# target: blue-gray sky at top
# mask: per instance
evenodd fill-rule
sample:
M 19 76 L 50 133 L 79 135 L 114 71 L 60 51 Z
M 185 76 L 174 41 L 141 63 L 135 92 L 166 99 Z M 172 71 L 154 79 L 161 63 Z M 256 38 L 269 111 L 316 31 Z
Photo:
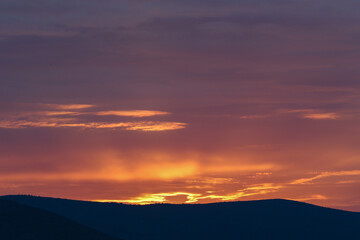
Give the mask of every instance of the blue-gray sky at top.
M 336 1 L 330 0 L 186 1 L 99 1 L 95 0 L 53 1 L 1 0 L 0 8 L 0 173 L 6 181 L 0 184 L 0 194 L 26 193 L 82 199 L 145 200 L 160 193 L 164 202 L 170 196 L 196 196 L 198 202 L 278 197 L 302 200 L 347 209 L 360 210 L 359 195 L 354 190 L 359 188 L 360 180 L 359 122 L 360 114 L 360 2 L 353 0 Z M 145 168 L 152 169 L 150 174 Z

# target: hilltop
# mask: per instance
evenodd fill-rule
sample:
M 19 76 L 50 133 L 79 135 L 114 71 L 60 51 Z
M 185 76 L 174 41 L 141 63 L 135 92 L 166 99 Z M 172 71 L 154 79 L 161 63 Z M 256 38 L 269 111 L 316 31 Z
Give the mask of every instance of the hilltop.
M 112 203 L 104 203 L 26 196 L 5 196 L 1 198 L 13 200 L 23 204 L 44 209 L 69 218 L 80 223 L 119 238 L 131 240 L 176 240 L 185 239 L 189 240 L 208 239 L 260 239 L 264 240 L 281 239 L 291 240 L 302 239 L 360 239 L 360 232 L 358 228 L 360 224 L 360 213 L 350 212 L 326 208 L 300 202 L 279 199 L 238 202 L 233 202 L 206 204 L 185 204 L 175 205 L 171 204 L 137 205 L 131 205 Z

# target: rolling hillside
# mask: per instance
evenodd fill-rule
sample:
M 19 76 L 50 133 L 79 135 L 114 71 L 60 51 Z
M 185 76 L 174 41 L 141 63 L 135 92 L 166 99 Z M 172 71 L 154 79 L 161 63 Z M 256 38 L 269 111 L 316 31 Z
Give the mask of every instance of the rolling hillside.
M 64 217 L 39 209 L 27 206 L 21 205 L 13 201 L 5 200 L 0 200 L 0 239 L 3 240 L 115 240 L 115 238 L 107 236 L 105 234 L 98 232 Z
M 182 239 L 193 240 L 204 239 L 209 240 L 214 239 L 259 239 L 263 240 L 282 239 L 290 240 L 303 239 L 327 239 L 360 239 L 360 213 L 349 212 L 320 207 L 304 203 L 286 200 L 266 200 L 242 202 L 182 205 L 161 204 L 140 206 L 111 203 L 100 203 L 28 196 L 6 196 L 2 198 L 15 200 L 20 203 L 44 209 L 64 216 L 95 229 L 123 239 L 134 240 L 178 240 Z

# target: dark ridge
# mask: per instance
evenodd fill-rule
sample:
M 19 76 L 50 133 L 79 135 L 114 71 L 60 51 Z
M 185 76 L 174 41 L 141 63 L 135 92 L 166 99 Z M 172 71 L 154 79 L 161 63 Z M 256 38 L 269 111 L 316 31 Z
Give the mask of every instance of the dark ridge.
M 171 204 L 137 205 L 131 205 L 112 203 L 101 203 L 29 196 L 5 196 L 2 198 L 11 199 L 23 204 L 48 210 L 113 236 L 130 240 L 176 240 L 185 239 L 189 240 L 196 239 L 216 240 L 220 239 L 271 240 L 324 239 L 328 240 L 337 239 L 360 239 L 360 213 L 351 212 L 321 207 L 305 203 L 281 199 L 203 204 L 183 204 L 175 205 Z
M 14 201 L 8 200 L 0 199 L 0 239 L 3 240 L 117 240 L 113 237 L 111 237 L 82 225 L 64 217 L 56 215 L 56 214 L 32 207 L 22 205 Z

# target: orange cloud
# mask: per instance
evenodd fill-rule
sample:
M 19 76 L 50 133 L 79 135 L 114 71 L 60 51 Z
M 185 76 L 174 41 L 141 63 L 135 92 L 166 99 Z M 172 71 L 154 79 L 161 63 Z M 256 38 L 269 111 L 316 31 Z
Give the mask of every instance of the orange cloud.
M 100 200 L 94 200 L 92 201 L 101 202 L 109 202 L 126 203 L 144 205 L 158 203 L 164 203 L 168 202 L 167 197 L 180 196 L 186 196 L 186 203 L 193 203 L 197 201 L 197 198 L 201 196 L 201 194 L 190 193 L 186 192 L 169 192 L 171 193 L 166 193 L 146 194 L 141 195 L 143 196 L 132 198 L 134 199 L 126 200 L 108 200 L 104 199 Z
M 352 171 L 347 171 L 329 172 L 323 172 L 313 177 L 308 178 L 304 178 L 298 179 L 290 183 L 293 184 L 306 184 L 311 182 L 314 180 L 327 177 L 336 176 L 349 176 L 360 175 L 360 170 L 350 170 Z
M 161 111 L 141 110 L 115 111 L 86 112 L 80 111 L 80 110 L 92 107 L 95 105 L 83 104 L 72 104 L 68 105 L 52 104 L 40 104 L 43 106 L 49 107 L 56 110 L 46 111 L 37 111 L 21 113 L 16 113 L 12 116 L 6 116 L 5 120 L 0 121 L 0 128 L 16 129 L 41 127 L 56 128 L 76 127 L 83 128 L 105 129 L 110 128 L 121 128 L 125 130 L 138 131 L 164 131 L 181 129 L 186 127 L 187 123 L 177 122 L 149 121 L 133 122 L 129 121 L 125 122 L 115 122 L 111 121 L 105 122 L 90 122 L 82 120 L 76 116 L 87 114 L 93 115 L 106 116 L 145 117 L 160 115 L 166 115 L 170 113 Z M 72 118 L 63 118 L 64 115 L 72 116 Z M 70 111 L 63 111 L 65 110 L 72 110 Z
M 307 114 L 304 114 L 303 117 L 309 119 L 319 120 L 328 119 L 335 119 L 339 118 L 338 114 L 334 113 L 311 113 Z
M 171 114 L 168 112 L 160 111 L 142 110 L 130 110 L 126 111 L 101 111 L 94 114 L 102 116 L 111 115 L 117 116 L 134 117 L 147 117 L 161 115 L 166 115 Z
M 69 110 L 77 110 L 89 108 L 93 107 L 96 105 L 86 104 L 39 104 L 42 106 L 48 107 L 52 109 Z
M 44 112 L 40 112 L 39 115 L 52 116 L 67 115 L 79 115 L 82 113 L 70 111 L 46 111 Z
M 296 109 L 292 110 L 282 110 L 279 112 L 284 113 L 300 113 L 302 118 L 308 119 L 319 120 L 333 119 L 337 119 L 340 117 L 337 113 L 331 112 L 322 112 L 318 110 L 314 109 Z
M 231 194 L 221 195 L 213 194 L 212 195 L 213 191 L 208 191 L 205 193 L 176 192 L 163 193 L 145 194 L 131 199 L 123 200 L 108 200 L 110 199 L 92 200 L 99 202 L 114 202 L 123 203 L 138 204 L 142 205 L 158 203 L 164 203 L 169 202 L 168 197 L 179 196 L 186 196 L 185 203 L 196 203 L 202 200 L 209 199 L 220 201 L 234 201 L 238 200 L 243 197 L 265 194 L 271 192 L 277 191 L 279 189 L 283 186 L 277 186 L 273 184 L 269 183 L 264 183 L 266 184 L 261 184 L 248 187 Z M 209 192 L 211 194 L 205 194 Z
M 312 195 L 308 197 L 302 198 L 292 198 L 289 200 L 300 201 L 301 201 L 305 202 L 311 200 L 326 200 L 329 198 L 325 196 L 320 194 L 314 194 L 316 195 Z
M 54 121 L 4 121 L 0 122 L 0 128 L 17 129 L 35 127 L 45 127 L 60 128 L 73 127 L 88 128 L 101 129 L 118 128 L 122 128 L 126 130 L 141 131 L 160 131 L 175 130 L 185 128 L 186 123 L 172 122 L 150 122 L 152 121 L 144 122 L 119 122 L 115 123 L 95 122 L 82 123 L 80 122 L 67 122 L 70 120 L 65 118 L 64 123 L 58 120 Z
M 134 122 L 136 123 L 131 123 L 127 128 L 126 126 L 126 130 L 151 131 L 160 131 L 175 130 L 185 128 L 187 124 L 186 123 L 174 122 Z
M 37 120 L 39 121 L 30 120 L 10 121 L 0 121 L 0 128 L 14 129 L 18 129 L 34 127 L 58 127 L 72 125 L 71 123 L 65 123 L 72 120 L 70 119 L 46 119 L 49 121 Z

